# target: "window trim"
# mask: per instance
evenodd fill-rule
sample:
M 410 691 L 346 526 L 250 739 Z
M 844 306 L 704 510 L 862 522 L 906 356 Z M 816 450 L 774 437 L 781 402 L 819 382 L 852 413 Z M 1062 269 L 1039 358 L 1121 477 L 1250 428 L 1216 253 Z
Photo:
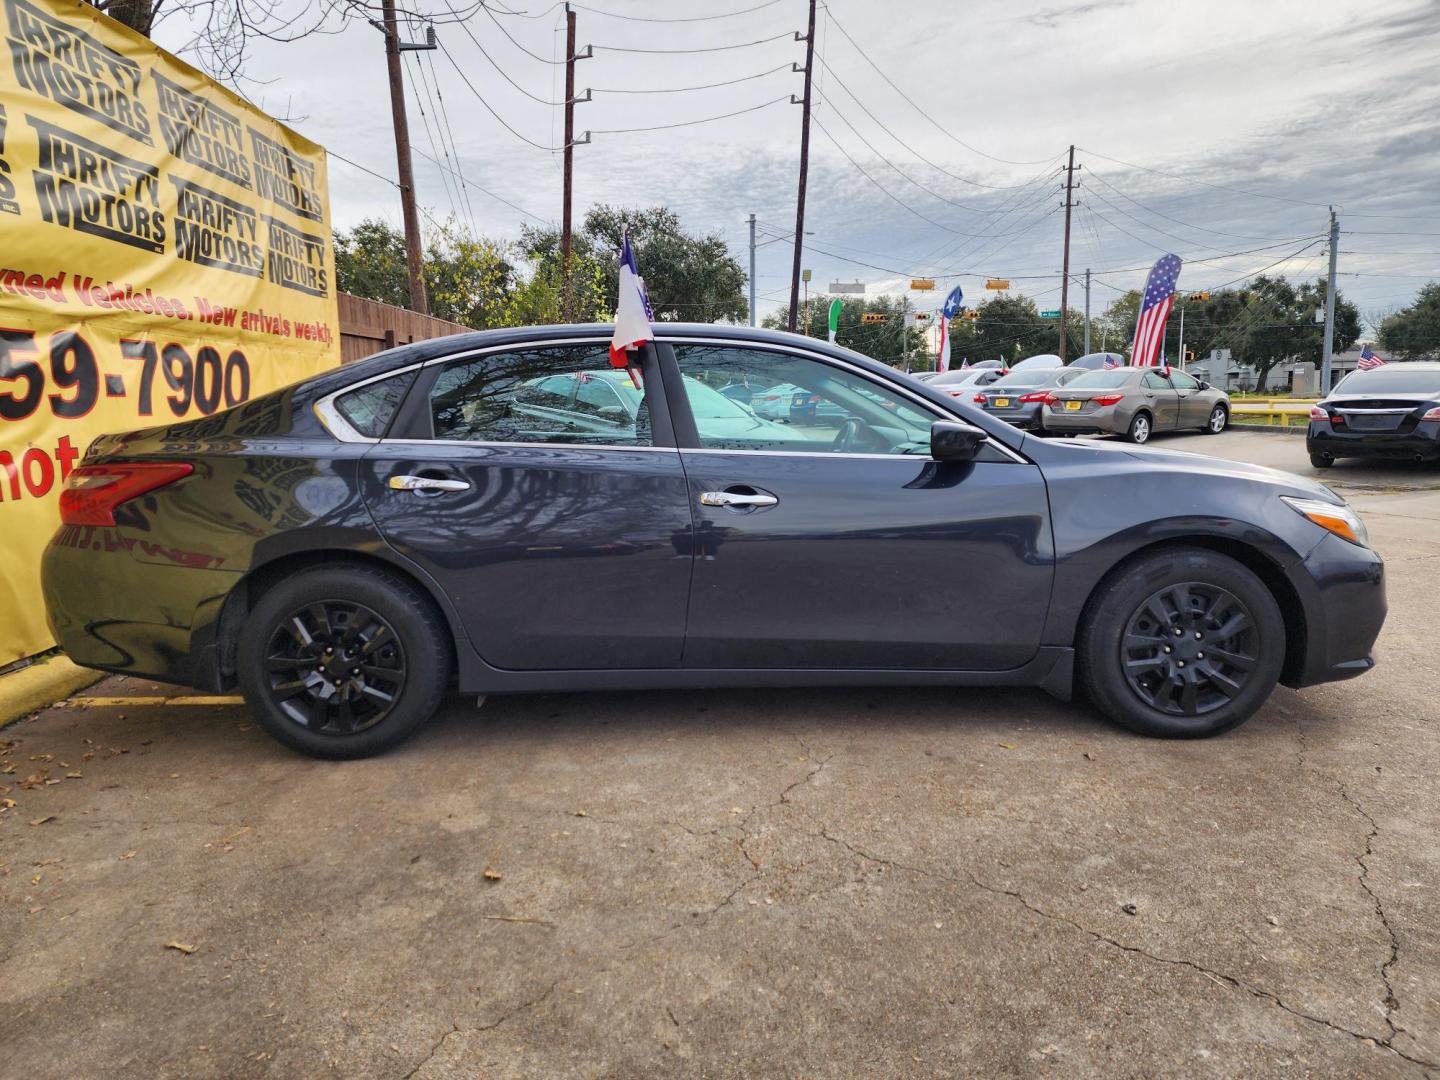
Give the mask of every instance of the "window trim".
M 732 338 L 657 336 L 654 344 L 670 346 L 677 371 L 680 363 L 673 351 L 677 346 L 692 344 L 725 346 L 796 355 L 840 368 L 911 401 L 935 419 L 969 421 L 945 411 L 926 398 L 899 384 L 880 380 L 872 373 L 859 366 L 831 355 L 792 345 Z M 841 459 L 856 458 L 910 461 L 934 461 L 929 455 L 842 453 L 823 450 L 811 451 L 707 448 L 697 446 L 680 448 L 686 453 L 729 454 L 763 454 Z M 1033 464 L 1005 443 L 986 432 L 989 444 L 1017 463 Z M 688 399 L 682 405 L 689 416 Z
M 401 406 L 425 383 L 424 394 L 427 399 L 434 380 L 417 376 L 425 369 L 478 358 L 492 354 L 522 349 L 558 346 L 608 346 L 610 338 L 565 337 L 513 342 L 434 357 L 373 376 L 328 393 L 315 402 L 312 408 L 322 424 L 332 436 L 342 443 L 500 448 L 510 447 L 633 452 L 661 452 L 678 453 L 678 446 L 672 445 L 629 446 L 606 444 L 472 440 L 448 440 L 433 438 L 372 438 L 359 433 L 339 412 L 334 402 L 339 397 L 374 383 L 410 372 L 418 372 Z M 659 404 L 668 409 L 669 404 L 662 389 L 656 388 Z

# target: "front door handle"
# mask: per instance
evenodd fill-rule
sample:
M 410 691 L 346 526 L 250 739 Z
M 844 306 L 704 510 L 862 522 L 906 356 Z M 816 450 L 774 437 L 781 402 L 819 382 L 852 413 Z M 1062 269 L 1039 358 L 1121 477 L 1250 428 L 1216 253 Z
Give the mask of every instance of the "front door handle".
M 393 490 L 414 492 L 418 494 L 437 494 L 447 492 L 459 492 L 469 490 L 471 486 L 468 481 L 423 476 L 395 475 L 388 479 L 387 486 Z
M 764 493 L 743 493 L 731 491 L 708 491 L 700 494 L 699 503 L 704 506 L 725 508 L 735 510 L 749 510 L 769 508 L 777 505 L 779 501 L 776 496 Z

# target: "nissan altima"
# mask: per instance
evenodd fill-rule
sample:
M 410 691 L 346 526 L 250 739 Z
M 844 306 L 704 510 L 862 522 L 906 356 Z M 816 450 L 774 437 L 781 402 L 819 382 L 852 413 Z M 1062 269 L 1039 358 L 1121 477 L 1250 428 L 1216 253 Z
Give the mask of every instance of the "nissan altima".
M 1032 685 L 1067 700 L 1077 692 L 1118 723 L 1149 736 L 1201 736 L 1226 731 L 1253 715 L 1279 681 L 1297 688 L 1367 672 L 1385 611 L 1383 569 L 1356 514 L 1324 485 L 1259 467 L 1131 446 L 1041 440 L 869 359 L 811 339 L 742 328 L 667 323 L 636 357 L 635 382 L 608 366 L 609 327 L 595 325 L 488 331 L 407 345 L 254 399 L 217 416 L 99 438 L 69 477 L 42 570 L 51 629 L 74 661 L 85 666 L 218 690 L 239 687 L 258 721 L 277 739 L 315 757 L 354 758 L 395 746 L 434 712 L 448 689 L 474 693 L 812 685 Z M 798 445 L 794 431 L 742 412 L 711 386 L 799 386 L 845 418 Z

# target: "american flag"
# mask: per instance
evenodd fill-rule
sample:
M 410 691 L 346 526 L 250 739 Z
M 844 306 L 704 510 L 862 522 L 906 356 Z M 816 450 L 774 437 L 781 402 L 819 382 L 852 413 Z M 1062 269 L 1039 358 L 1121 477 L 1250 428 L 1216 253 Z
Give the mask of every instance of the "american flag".
M 1175 290 L 1182 264 L 1181 258 L 1172 253 L 1161 257 L 1152 268 L 1148 276 L 1138 319 L 1131 360 L 1131 366 L 1155 366 L 1160 356 L 1167 319 L 1174 302 Z
M 1384 358 L 1374 352 L 1368 344 L 1362 348 L 1357 364 L 1357 370 L 1371 370 L 1383 366 L 1386 362 Z
M 1115 356 L 1107 354 L 1103 362 L 1104 369 L 1113 369 L 1121 366 L 1121 360 Z

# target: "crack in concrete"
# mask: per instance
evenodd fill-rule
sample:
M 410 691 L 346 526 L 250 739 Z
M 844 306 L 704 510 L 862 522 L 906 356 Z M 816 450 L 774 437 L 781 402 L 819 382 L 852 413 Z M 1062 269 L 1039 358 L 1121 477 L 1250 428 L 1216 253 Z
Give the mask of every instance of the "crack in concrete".
M 411 1080 L 436 1056 L 451 1037 L 459 1033 L 472 1034 L 494 1030 L 518 1014 L 541 1004 L 551 996 L 557 987 L 559 979 L 549 985 L 541 994 L 529 1000 L 520 1003 L 505 1012 L 493 1022 L 466 1029 L 462 1029 L 458 1024 L 452 1024 L 451 1028 L 442 1034 L 429 1051 L 405 1076 L 402 1080 Z
M 1384 1018 L 1392 1040 L 1404 1030 L 1394 1023 L 1393 1015 L 1400 1005 L 1389 973 L 1398 961 L 1399 947 L 1398 937 L 1388 918 L 1381 900 L 1369 882 L 1369 869 L 1367 859 L 1374 854 L 1373 845 L 1380 832 L 1377 822 L 1350 793 L 1346 785 L 1337 778 L 1336 785 L 1342 797 L 1369 825 L 1369 831 L 1365 839 L 1365 851 L 1355 856 L 1360 871 L 1358 879 L 1361 886 L 1372 900 L 1376 914 L 1389 938 L 1389 956 L 1380 968 L 1380 976 L 1385 989 L 1384 1007 L 1385 1011 Z
M 1394 1033 L 1383 1039 L 1347 1028 L 1288 1004 L 1275 993 L 1252 985 L 1236 977 L 1187 959 L 1162 956 L 1108 937 L 1067 916 L 1048 911 L 1034 904 L 1018 891 L 991 884 L 967 870 L 964 880 L 879 856 L 860 848 L 844 838 L 831 834 L 822 823 L 818 837 L 843 847 L 858 857 L 897 870 L 903 871 L 958 887 L 967 883 L 983 891 L 1012 899 L 1035 916 L 1067 926 L 1102 944 L 1164 965 L 1189 968 L 1217 982 L 1243 991 L 1258 999 L 1270 1002 L 1291 1015 L 1360 1041 L 1382 1047 L 1404 1060 L 1425 1069 L 1440 1068 L 1440 1063 L 1419 1058 L 1406 1053 L 1392 1044 Z

